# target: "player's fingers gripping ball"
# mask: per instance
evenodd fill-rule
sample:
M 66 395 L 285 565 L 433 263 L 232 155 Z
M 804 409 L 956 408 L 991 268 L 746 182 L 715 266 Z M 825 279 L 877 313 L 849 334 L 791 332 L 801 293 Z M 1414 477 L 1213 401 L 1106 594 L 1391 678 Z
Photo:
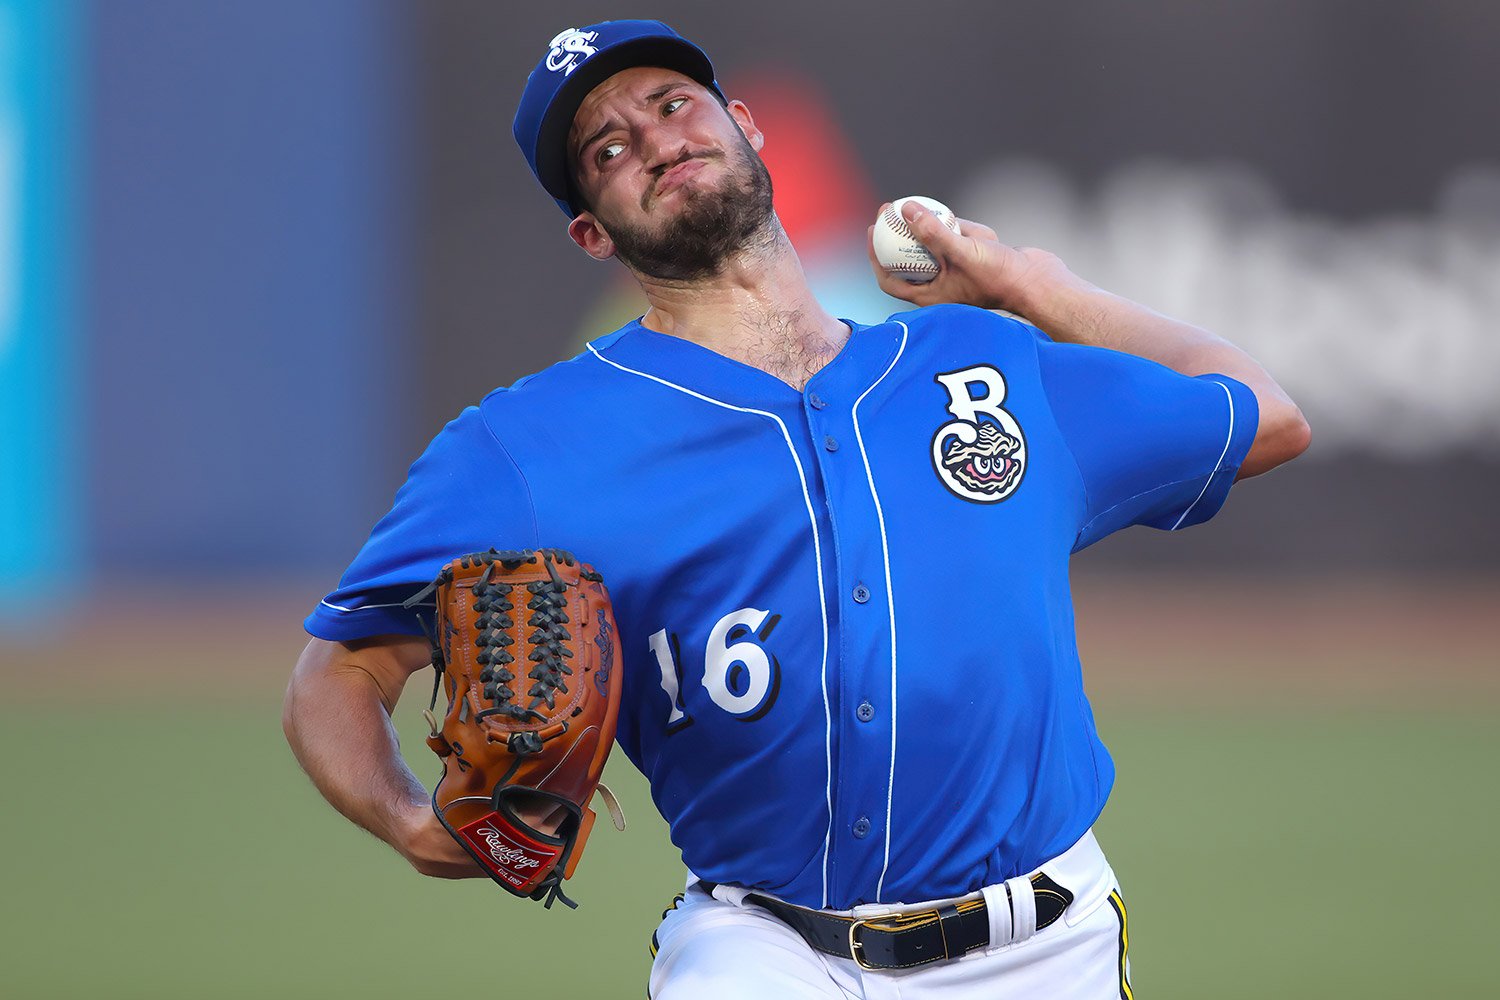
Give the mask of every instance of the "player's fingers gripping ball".
M 902 213 L 902 207 L 909 202 L 915 202 L 930 211 L 942 224 L 955 233 L 960 232 L 957 218 L 947 206 L 933 199 L 920 196 L 910 196 L 896 200 L 878 214 L 873 233 L 873 245 L 877 262 L 890 274 L 915 285 L 932 281 L 938 275 L 940 268 L 937 261 L 912 232 Z
M 407 602 L 414 605 L 435 594 L 432 661 L 437 672 L 432 704 L 441 686 L 449 698 L 441 727 L 430 711 L 425 712 L 432 730 L 427 742 L 443 761 L 444 771 L 432 797 L 433 809 L 446 829 L 500 886 L 517 895 L 575 906 L 562 892 L 562 881 L 573 875 L 595 818 L 589 802 L 598 789 L 619 829 L 625 828 L 618 804 L 599 780 L 615 737 L 621 690 L 615 623 L 601 575 L 561 549 L 479 552 L 450 561 L 431 586 Z

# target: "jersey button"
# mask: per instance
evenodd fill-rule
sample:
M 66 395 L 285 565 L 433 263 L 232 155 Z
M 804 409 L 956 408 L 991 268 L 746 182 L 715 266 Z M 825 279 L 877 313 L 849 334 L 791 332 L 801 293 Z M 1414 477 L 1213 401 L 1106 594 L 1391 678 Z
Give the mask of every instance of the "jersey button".
M 862 816 L 855 821 L 852 828 L 853 835 L 857 838 L 862 839 L 868 835 L 871 829 L 871 823 L 868 818 Z
M 839 444 L 835 437 L 828 435 L 825 439 L 824 445 L 826 450 L 830 452 L 834 452 L 838 450 Z
M 815 409 L 821 410 L 827 406 L 826 401 L 818 394 L 814 392 L 809 394 L 808 399 L 809 404 Z
M 867 723 L 873 719 L 875 714 L 874 706 L 868 701 L 863 701 L 857 706 L 856 714 L 859 721 Z
M 862 604 L 868 602 L 872 593 L 864 584 L 859 584 L 854 588 L 852 596 L 855 602 Z

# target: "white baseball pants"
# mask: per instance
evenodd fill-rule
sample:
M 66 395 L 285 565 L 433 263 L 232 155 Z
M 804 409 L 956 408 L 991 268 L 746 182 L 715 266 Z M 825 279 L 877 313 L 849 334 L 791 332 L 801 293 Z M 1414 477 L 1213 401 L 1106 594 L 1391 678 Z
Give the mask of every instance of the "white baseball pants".
M 1070 849 L 1038 869 L 1074 892 L 1074 899 L 1059 920 L 1037 932 L 1029 876 L 1009 880 L 1016 904 L 1014 923 L 1003 883 L 959 899 L 986 898 L 991 919 L 991 945 L 958 958 L 907 970 L 867 971 L 851 960 L 832 957 L 811 948 L 798 933 L 762 908 L 742 901 L 746 890 L 720 885 L 711 897 L 694 879 L 675 908 L 667 912 L 652 941 L 656 952 L 647 990 L 650 1000 L 926 1000 L 1000 1000 L 1045 997 L 1061 1000 L 1133 1000 L 1128 978 L 1128 921 L 1115 876 L 1091 831 Z M 858 918 L 928 909 L 959 900 L 938 900 L 912 904 L 863 906 L 840 913 Z

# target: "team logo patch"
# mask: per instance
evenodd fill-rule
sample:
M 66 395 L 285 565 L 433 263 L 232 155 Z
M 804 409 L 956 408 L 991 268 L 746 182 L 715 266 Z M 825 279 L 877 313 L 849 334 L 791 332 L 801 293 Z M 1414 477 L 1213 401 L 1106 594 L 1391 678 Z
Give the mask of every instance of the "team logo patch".
M 933 437 L 931 449 L 934 470 L 946 488 L 961 499 L 977 503 L 996 503 L 1012 495 L 1025 475 L 1027 455 L 1024 433 L 1012 414 L 1002 407 L 1008 390 L 1002 373 L 991 366 L 983 365 L 936 375 L 934 380 L 946 390 L 949 398 L 947 409 L 955 419 L 941 426 Z
M 547 68 L 552 71 L 561 71 L 567 77 L 585 60 L 595 54 L 597 50 L 591 43 L 597 39 L 598 32 L 585 32 L 575 28 L 567 28 L 551 41 L 546 63 Z

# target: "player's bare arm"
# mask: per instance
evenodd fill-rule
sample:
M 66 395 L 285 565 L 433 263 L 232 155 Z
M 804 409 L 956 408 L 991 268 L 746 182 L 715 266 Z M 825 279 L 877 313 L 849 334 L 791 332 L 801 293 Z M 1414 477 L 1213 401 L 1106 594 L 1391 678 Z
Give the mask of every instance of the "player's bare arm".
M 953 302 L 1009 311 L 1030 321 L 1056 340 L 1103 347 L 1144 357 L 1190 376 L 1213 373 L 1225 374 L 1245 384 L 1256 396 L 1261 416 L 1256 438 L 1236 478 L 1256 476 L 1300 455 L 1310 443 L 1310 429 L 1299 408 L 1263 367 L 1249 355 L 1214 333 L 1160 314 L 1144 306 L 1098 288 L 1072 273 L 1059 258 L 1043 249 L 1007 246 L 990 227 L 960 218 L 958 233 L 951 232 L 919 205 L 908 205 L 902 211 L 913 233 L 942 265 L 938 276 L 927 284 L 913 284 L 889 274 L 875 258 L 872 227 L 870 259 L 881 288 L 888 294 L 921 306 Z
M 404 763 L 391 715 L 409 676 L 430 664 L 429 645 L 423 638 L 390 634 L 344 643 L 314 638 L 308 643 L 294 671 L 286 693 L 283 718 L 284 731 L 296 757 L 323 796 L 343 815 L 389 844 L 423 874 L 443 878 L 485 877 L 483 872 L 438 822 L 431 809 L 428 791 Z

